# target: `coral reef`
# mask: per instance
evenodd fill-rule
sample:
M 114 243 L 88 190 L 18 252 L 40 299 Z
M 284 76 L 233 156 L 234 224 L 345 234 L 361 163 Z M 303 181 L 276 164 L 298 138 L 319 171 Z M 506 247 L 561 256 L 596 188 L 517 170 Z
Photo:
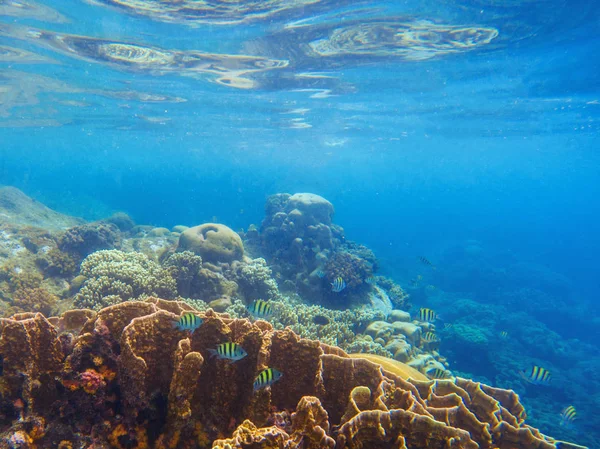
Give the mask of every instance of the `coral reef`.
M 59 300 L 58 296 L 52 294 L 45 289 L 39 287 L 37 288 L 25 288 L 17 290 L 13 295 L 12 307 L 11 313 L 30 312 L 39 312 L 48 317 L 54 312 L 56 305 Z
M 170 270 L 171 274 L 175 278 L 177 285 L 177 290 L 180 296 L 188 298 L 197 297 L 196 293 L 199 289 L 198 282 L 198 274 L 202 267 L 202 258 L 189 251 L 184 251 L 170 255 L 163 265 L 166 269 Z
M 78 261 L 76 257 L 69 253 L 62 251 L 57 248 L 52 248 L 36 257 L 36 263 L 46 276 L 61 276 L 65 277 L 73 275 L 78 269 Z
M 256 299 L 264 299 L 273 300 L 279 298 L 280 294 L 276 281 L 272 277 L 272 272 L 265 260 L 261 258 L 251 260 L 242 262 L 234 262 L 231 266 L 231 273 L 230 277 L 234 278 L 239 287 L 239 291 L 248 303 Z
M 236 260 L 241 260 L 244 253 L 244 249 L 242 241 L 239 235 L 225 225 L 214 223 L 207 223 L 184 230 L 180 236 L 177 251 L 190 251 L 202 257 L 203 260 L 213 263 L 230 263 Z
M 117 250 L 103 250 L 91 254 L 82 262 L 80 271 L 81 275 L 87 277 L 79 291 L 75 296 L 75 306 L 82 308 L 89 308 L 97 310 L 107 305 L 141 298 L 152 295 L 159 295 L 166 298 L 174 298 L 177 293 L 175 280 L 168 271 L 142 253 L 127 253 Z
M 287 278 L 294 279 L 298 273 L 311 272 L 327 259 L 329 253 L 339 241 L 343 239 L 343 231 L 339 228 L 333 227 L 331 220 L 333 213 L 333 205 L 320 196 L 311 194 L 276 194 L 268 198 L 266 206 L 266 216 L 262 224 L 260 232 L 262 247 L 275 267 L 277 272 Z
M 306 448 L 409 447 L 413 448 L 450 447 L 457 449 L 527 448 L 554 449 L 553 441 L 525 423 L 525 412 L 516 394 L 463 379 L 427 381 L 403 378 L 399 361 L 387 368 L 364 358 L 351 358 L 340 349 L 297 337 L 290 329 L 274 330 L 267 322 L 232 319 L 209 311 L 200 314 L 205 323 L 191 335 L 176 329 L 172 324 L 189 306 L 180 302 L 151 299 L 144 302 L 126 302 L 94 312 L 80 310 L 49 321 L 39 315 L 0 320 L 0 352 L 4 358 L 3 393 L 0 406 L 5 414 L 0 444 L 15 448 L 16 441 L 33 442 L 38 449 L 58 447 L 187 448 L 214 447 L 219 448 Z M 210 348 L 223 341 L 237 341 L 249 355 L 235 364 L 208 358 Z M 270 388 L 254 392 L 252 384 L 257 373 L 268 366 L 280 368 L 284 377 Z M 81 329 L 59 334 L 60 329 L 88 318 Z
M 62 235 L 58 238 L 58 248 L 62 251 L 78 256 L 81 259 L 94 252 L 100 250 L 118 248 L 120 244 L 121 238 L 119 228 L 115 225 L 111 223 L 96 222 L 77 226 L 69 229 Z

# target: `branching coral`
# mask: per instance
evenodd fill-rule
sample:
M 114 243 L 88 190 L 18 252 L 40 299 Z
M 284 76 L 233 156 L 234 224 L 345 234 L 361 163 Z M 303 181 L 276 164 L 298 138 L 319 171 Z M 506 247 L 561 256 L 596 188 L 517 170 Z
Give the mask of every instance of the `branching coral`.
M 271 300 L 276 299 L 280 296 L 278 287 L 276 282 L 273 278 L 271 269 L 267 265 L 266 261 L 262 258 L 258 258 L 247 262 L 234 262 L 231 267 L 232 274 L 240 288 L 241 292 L 247 301 L 251 301 L 257 299 L 264 299 Z
M 87 278 L 82 287 L 75 297 L 75 305 L 81 308 L 89 308 L 97 310 L 109 304 L 136 299 L 152 295 L 159 295 L 166 298 L 175 298 L 177 290 L 175 281 L 169 272 L 143 254 L 139 253 L 127 253 L 117 250 L 103 250 L 91 254 L 81 263 L 81 274 Z
M 172 254 L 165 262 L 163 266 L 170 271 L 172 275 L 175 279 L 177 284 L 177 290 L 180 296 L 188 298 L 189 297 L 194 297 L 193 294 L 197 289 L 195 283 L 197 283 L 198 274 L 202 266 L 202 258 L 190 251 L 184 251 L 182 252 Z
M 383 314 L 379 311 L 368 309 L 357 309 L 341 311 L 328 309 L 317 305 L 307 305 L 302 303 L 290 304 L 289 302 L 275 301 L 273 305 L 276 316 L 272 319 L 276 328 L 289 327 L 303 337 L 317 339 L 325 343 L 339 346 L 345 348 L 357 341 L 357 333 L 371 321 L 383 318 Z

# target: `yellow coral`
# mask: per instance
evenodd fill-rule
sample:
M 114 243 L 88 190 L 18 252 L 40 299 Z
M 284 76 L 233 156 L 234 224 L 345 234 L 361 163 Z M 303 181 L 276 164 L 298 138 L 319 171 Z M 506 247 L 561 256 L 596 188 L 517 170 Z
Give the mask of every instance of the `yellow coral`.
M 67 440 L 63 440 L 59 443 L 58 448 L 59 449 L 73 449 L 73 444 L 71 441 Z

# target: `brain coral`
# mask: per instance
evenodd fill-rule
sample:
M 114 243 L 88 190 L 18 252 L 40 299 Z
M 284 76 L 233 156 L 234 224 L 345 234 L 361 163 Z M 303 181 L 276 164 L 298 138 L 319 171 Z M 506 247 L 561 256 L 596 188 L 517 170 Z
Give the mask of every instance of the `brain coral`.
M 86 277 L 79 292 L 75 296 L 75 306 L 82 308 L 89 308 L 97 310 L 107 305 L 151 295 L 160 295 L 166 298 L 175 298 L 177 291 L 176 282 L 169 272 L 143 254 L 132 252 L 127 253 L 117 250 L 103 250 L 91 254 L 82 262 L 80 271 L 81 275 Z
M 229 263 L 235 260 L 241 260 L 244 253 L 244 249 L 242 241 L 239 235 L 231 229 L 224 225 L 213 223 L 207 223 L 190 228 L 181 233 L 177 251 L 190 251 L 201 256 L 203 260 L 213 263 L 218 263 L 220 262 Z
M 1 399 L 3 411 L 12 411 L 22 394 L 28 408 L 12 414 L 2 444 L 7 444 L 13 435 L 25 433 L 32 439 L 32 419 L 44 419 L 44 432 L 35 433 L 37 449 L 57 447 L 63 439 L 66 422 L 73 447 L 182 448 L 223 448 L 351 448 L 556 449 L 553 441 L 525 423 L 525 412 L 515 392 L 494 388 L 465 379 L 424 381 L 404 378 L 397 361 L 393 371 L 365 359 L 348 357 L 341 349 L 298 337 L 290 330 L 274 330 L 267 322 L 228 318 L 209 311 L 200 314 L 205 323 L 191 335 L 174 328 L 173 322 L 190 307 L 182 303 L 152 299 L 145 302 L 126 302 L 101 310 L 95 315 L 82 310 L 78 320 L 69 314 L 69 323 L 80 323 L 87 318 L 82 328 L 71 331 L 72 345 L 63 344 L 58 330 L 64 327 L 65 316 L 48 321 L 41 315 L 0 321 L 0 350 L 5 360 L 5 390 Z M 248 356 L 234 364 L 209 358 L 209 349 L 224 341 L 235 341 L 247 350 Z M 279 368 L 284 376 L 269 389 L 253 390 L 254 377 L 267 366 Z

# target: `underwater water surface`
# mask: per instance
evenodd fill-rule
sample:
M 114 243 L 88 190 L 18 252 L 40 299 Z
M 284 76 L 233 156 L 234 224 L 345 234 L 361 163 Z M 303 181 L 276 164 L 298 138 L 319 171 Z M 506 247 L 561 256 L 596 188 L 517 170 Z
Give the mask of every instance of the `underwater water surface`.
M 315 0 L 216 1 L 99 0 L 0 0 L 0 186 L 13 186 L 56 211 L 92 221 L 124 211 L 138 224 L 170 228 L 218 221 L 239 232 L 264 221 L 266 200 L 273 194 L 309 192 L 325 197 L 335 208 L 334 221 L 344 229 L 347 238 L 371 248 L 379 260 L 378 273 L 394 280 L 409 294 L 413 312 L 421 307 L 434 308 L 447 324 L 439 348 L 456 374 L 518 392 L 533 425 L 549 435 L 597 448 L 600 443 L 600 314 L 600 153 L 600 4 L 593 1 L 543 0 L 421 0 L 389 1 Z M 528 383 L 518 374 L 533 364 L 551 368 L 552 385 Z M 575 405 L 578 419 L 561 427 L 561 410 Z

